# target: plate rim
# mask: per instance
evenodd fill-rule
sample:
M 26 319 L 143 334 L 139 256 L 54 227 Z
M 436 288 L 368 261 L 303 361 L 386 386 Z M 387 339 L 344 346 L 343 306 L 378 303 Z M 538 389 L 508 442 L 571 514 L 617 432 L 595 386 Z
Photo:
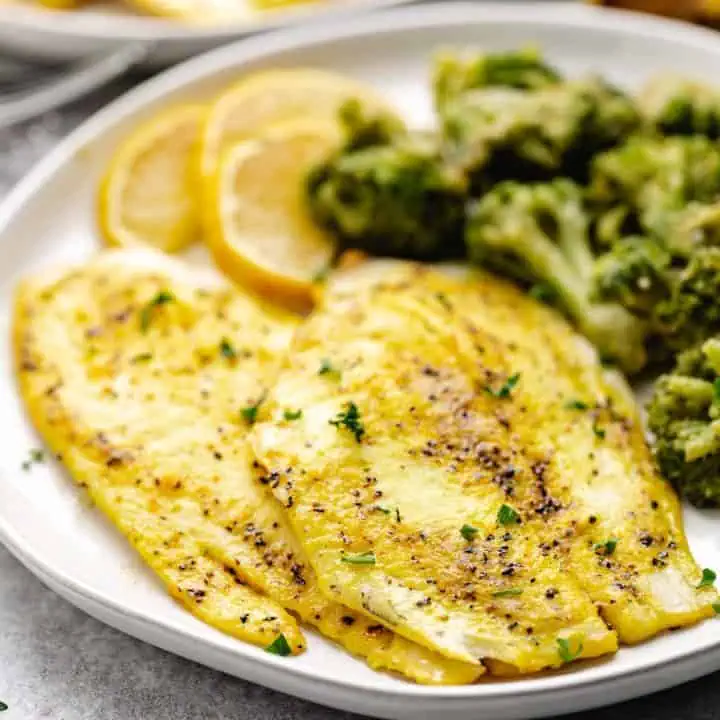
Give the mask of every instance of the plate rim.
M 234 67 L 241 69 L 246 63 L 282 52 L 344 38 L 453 24 L 461 21 L 465 23 L 517 22 L 569 27 L 576 30 L 587 28 L 635 37 L 640 34 L 657 41 L 682 39 L 706 47 L 720 56 L 720 36 L 711 31 L 684 23 L 622 11 L 554 2 L 546 4 L 493 2 L 485 4 L 450 2 L 387 10 L 357 18 L 351 27 L 337 22 L 310 27 L 295 27 L 228 45 L 187 61 L 141 84 L 93 115 L 63 140 L 21 180 L 0 205 L 0 239 L 13 218 L 42 188 L 45 182 L 87 146 L 130 116 L 141 111 L 176 90 Z M 556 674 L 546 677 L 462 686 L 423 686 L 407 683 L 389 687 L 374 687 L 371 681 L 346 681 L 316 675 L 309 669 L 287 663 L 240 641 L 231 653 L 260 662 L 274 674 L 285 675 L 347 692 L 368 692 L 388 698 L 408 698 L 462 702 L 470 700 L 499 702 L 520 696 L 541 698 L 561 690 L 581 696 L 586 690 L 600 688 L 619 681 L 641 684 L 643 677 L 649 687 L 650 676 L 659 676 L 672 665 L 672 672 L 661 681 L 656 678 L 654 688 L 667 687 L 720 668 L 720 641 L 712 641 L 672 657 L 644 663 L 627 671 L 620 677 L 611 669 L 597 677 L 585 677 L 581 671 Z M 158 618 L 150 620 L 107 595 L 55 569 L 23 545 L 22 536 L 0 510 L 0 540 L 31 572 L 44 574 L 109 611 L 134 616 L 138 620 L 161 626 L 168 632 L 177 633 L 178 629 Z M 647 692 L 642 690 L 625 692 L 625 698 Z M 191 631 L 179 630 L 188 639 L 195 639 Z M 618 692 L 609 699 L 618 700 Z

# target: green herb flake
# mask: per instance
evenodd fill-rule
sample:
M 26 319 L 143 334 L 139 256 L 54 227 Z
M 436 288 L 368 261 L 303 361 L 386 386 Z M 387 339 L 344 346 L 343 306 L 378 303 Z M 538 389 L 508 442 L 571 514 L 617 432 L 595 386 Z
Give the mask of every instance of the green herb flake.
M 285 636 L 281 633 L 272 643 L 265 648 L 265 651 L 269 653 L 285 657 L 291 655 L 291 648 Z
M 464 524 L 460 529 L 460 533 L 464 539 L 468 541 L 472 541 L 480 530 L 468 524 Z
M 605 439 L 606 435 L 606 430 L 598 426 L 597 423 L 593 423 L 592 430 L 596 437 L 600 439 Z
M 135 355 L 131 359 L 131 363 L 136 364 L 146 363 L 151 361 L 154 355 L 150 352 L 144 352 Z
M 521 375 L 520 373 L 515 373 L 509 377 L 505 382 L 498 390 L 494 390 L 491 386 L 485 386 L 485 391 L 492 396 L 503 399 L 508 398 L 511 396 L 513 390 L 519 382 Z
M 219 346 L 219 350 L 222 356 L 227 359 L 231 361 L 237 359 L 237 352 L 235 348 L 229 339 L 225 337 L 223 337 L 220 342 Z
M 522 594 L 524 589 L 520 588 L 511 588 L 509 589 L 503 590 L 492 593 L 492 598 L 501 598 L 516 597 Z
M 341 561 L 348 564 L 359 565 L 376 565 L 376 558 L 375 553 L 371 551 L 368 551 L 363 553 L 345 554 L 341 556 Z
M 699 583 L 695 588 L 700 589 L 708 587 L 712 587 L 715 582 L 717 577 L 716 572 L 708 568 L 704 568 L 702 572 L 702 577 Z
M 712 606 L 713 609 L 716 614 L 716 615 L 720 615 L 720 603 L 713 603 Z
M 385 506 L 381 505 L 377 505 L 376 504 L 375 509 L 381 512 L 386 515 L 388 515 L 392 513 L 391 509 Z
M 45 458 L 45 452 L 41 449 L 34 448 L 29 450 L 28 457 L 21 465 L 23 471 L 29 471 L 34 464 L 38 464 L 43 462 Z
M 140 315 L 140 328 L 142 332 L 146 332 L 148 329 L 152 321 L 154 310 L 158 307 L 165 305 L 171 302 L 175 301 L 175 297 L 169 290 L 162 290 L 157 293 L 141 310 Z
M 359 410 L 357 406 L 354 402 L 350 401 L 345 406 L 345 410 L 340 412 L 335 418 L 328 421 L 328 423 L 338 428 L 344 427 L 353 434 L 359 444 L 365 434 L 365 429 L 362 423 Z
M 565 408 L 567 409 L 581 411 L 589 409 L 590 406 L 585 402 L 581 400 L 575 399 L 569 401 L 565 404 Z
M 301 418 L 303 414 L 303 410 L 301 409 L 293 410 L 285 409 L 283 413 L 283 418 L 288 421 L 292 421 L 297 420 Z
M 520 517 L 516 510 L 507 504 L 503 504 L 498 511 L 497 518 L 498 523 L 504 526 L 520 523 Z
M 316 284 L 322 284 L 326 282 L 329 276 L 332 269 L 332 265 L 326 265 L 318 270 L 312 277 L 311 283 Z
M 250 425 L 252 425 L 256 422 L 259 409 L 261 405 L 265 398 L 264 394 L 254 405 L 250 405 L 245 407 L 240 410 L 240 414 L 243 420 Z
M 4 702 L 0 701 L 0 712 L 4 712 L 8 710 L 9 710 L 9 706 Z
M 597 554 L 601 554 L 605 556 L 609 556 L 615 553 L 618 542 L 618 540 L 614 538 L 611 538 L 603 542 L 597 543 L 593 545 L 593 549 Z
M 320 366 L 318 370 L 318 375 L 331 375 L 340 376 L 340 371 L 335 368 L 332 363 L 328 358 L 324 358 L 321 362 Z
M 437 292 L 435 295 L 440 304 L 448 311 L 452 311 L 452 306 L 445 293 Z
M 557 638 L 558 652 L 561 659 L 564 663 L 569 663 L 578 658 L 581 654 L 583 650 L 583 641 L 581 637 L 575 637 L 573 638 Z
M 401 515 L 398 507 L 395 510 L 396 521 L 399 523 L 402 521 Z

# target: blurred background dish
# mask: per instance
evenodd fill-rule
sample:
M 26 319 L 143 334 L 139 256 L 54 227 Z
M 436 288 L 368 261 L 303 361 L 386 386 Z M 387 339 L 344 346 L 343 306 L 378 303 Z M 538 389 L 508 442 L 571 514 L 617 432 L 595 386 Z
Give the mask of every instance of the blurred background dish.
M 168 65 L 249 34 L 310 20 L 317 20 L 402 4 L 410 0 L 36 0 L 0 0 L 0 47 L 5 52 L 12 52 L 36 59 L 69 60 L 95 53 L 105 53 L 127 42 L 146 42 L 149 48 L 145 64 L 154 67 Z
M 598 4 L 613 7 L 653 13 L 675 18 L 712 24 L 720 24 L 720 0 L 594 0 Z

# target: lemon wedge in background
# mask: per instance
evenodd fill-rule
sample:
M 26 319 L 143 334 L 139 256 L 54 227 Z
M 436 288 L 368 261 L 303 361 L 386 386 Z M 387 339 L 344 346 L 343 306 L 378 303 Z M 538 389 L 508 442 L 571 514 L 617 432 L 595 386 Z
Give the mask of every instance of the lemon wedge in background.
M 336 73 L 309 69 L 289 69 L 257 72 L 221 93 L 210 108 L 204 129 L 201 151 L 201 175 L 206 180 L 214 174 L 220 158 L 229 147 L 263 133 L 269 127 L 274 124 L 307 118 L 336 122 L 340 106 L 349 99 L 356 98 L 370 111 L 388 110 L 386 101 L 370 87 Z
M 149 14 L 195 25 L 205 25 L 223 22 L 231 22 L 249 18 L 254 14 L 252 9 L 246 0 L 130 0 L 130 4 L 142 12 Z
M 313 280 L 329 266 L 334 254 L 333 239 L 311 220 L 304 197 L 306 175 L 310 168 L 338 146 L 341 141 L 341 132 L 336 122 L 305 119 L 279 124 L 271 128 L 263 135 L 237 144 L 225 152 L 209 183 L 209 201 L 206 208 L 206 241 L 219 268 L 235 281 L 296 309 L 305 310 L 312 306 Z
M 259 11 L 266 11 L 290 5 L 308 4 L 314 0 L 130 0 L 133 6 L 145 13 L 168 18 L 193 25 L 208 25 L 235 22 L 249 19 L 257 15 Z
M 100 187 L 99 202 L 99 224 L 105 242 L 112 246 L 150 245 L 166 252 L 176 252 L 199 238 L 201 225 L 199 191 L 197 184 L 197 145 L 206 108 L 193 104 L 171 107 L 141 126 L 120 144 L 113 157 Z
M 39 0 L 40 5 L 46 8 L 56 10 L 71 10 L 86 4 L 90 1 L 88 0 Z

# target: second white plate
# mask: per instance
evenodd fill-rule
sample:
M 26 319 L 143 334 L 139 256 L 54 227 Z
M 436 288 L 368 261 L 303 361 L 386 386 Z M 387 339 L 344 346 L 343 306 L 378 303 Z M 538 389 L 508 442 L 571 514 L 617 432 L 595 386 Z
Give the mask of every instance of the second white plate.
M 338 70 L 375 85 L 417 126 L 431 120 L 428 74 L 432 52 L 439 46 L 476 44 L 492 51 L 535 43 L 556 63 L 572 74 L 594 70 L 630 88 L 657 71 L 671 69 L 714 82 L 720 62 L 720 36 L 684 25 L 585 7 L 499 3 L 485 5 L 453 4 L 408 8 L 318 28 L 300 28 L 228 47 L 170 71 L 127 95 L 89 121 L 44 161 L 0 208 L 0 307 L 6 321 L 10 314 L 12 291 L 19 278 L 40 266 L 86 258 L 99 247 L 94 211 L 96 183 L 121 134 L 166 103 L 205 97 L 245 72 L 271 67 L 311 66 Z M 29 568 L 64 597 L 113 626 L 176 653 L 258 683 L 338 708 L 391 718 L 442 718 L 457 720 L 484 717 L 497 720 L 555 715 L 651 692 L 720 668 L 720 621 L 711 621 L 619 652 L 615 657 L 563 673 L 508 682 L 488 681 L 468 687 L 423 688 L 371 670 L 312 632 L 307 654 L 296 658 L 279 658 L 223 635 L 193 618 L 170 599 L 108 523 L 86 503 L 59 466 L 51 462 L 21 471 L 29 449 L 38 445 L 18 399 L 11 367 L 7 327 L 0 334 L 3 351 L 0 357 L 0 425 L 3 429 L 3 451 L 0 455 L 0 540 Z M 688 509 L 686 517 L 692 547 L 703 566 L 720 568 L 720 524 L 718 515 Z

